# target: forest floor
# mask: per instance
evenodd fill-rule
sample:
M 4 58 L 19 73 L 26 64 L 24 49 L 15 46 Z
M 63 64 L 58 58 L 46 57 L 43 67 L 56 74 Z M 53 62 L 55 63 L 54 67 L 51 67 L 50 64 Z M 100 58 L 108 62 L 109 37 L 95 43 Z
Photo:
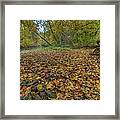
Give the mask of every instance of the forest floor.
M 20 57 L 21 55 L 20 64 L 20 99 L 23 100 L 99 100 L 100 98 L 100 57 L 96 55 L 91 55 L 94 49 L 87 48 L 83 48 L 79 49 L 62 50 L 62 51 L 57 50 L 51 51 L 33 51 L 21 52 Z

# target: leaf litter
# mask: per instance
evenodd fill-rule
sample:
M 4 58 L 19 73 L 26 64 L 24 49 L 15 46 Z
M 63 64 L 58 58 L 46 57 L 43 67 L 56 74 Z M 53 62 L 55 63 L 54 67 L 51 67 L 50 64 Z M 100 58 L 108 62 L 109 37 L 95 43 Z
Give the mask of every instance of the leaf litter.
M 20 66 L 20 99 L 23 100 L 99 100 L 100 98 L 100 60 L 99 56 L 95 55 L 91 55 L 90 53 L 92 53 L 93 49 L 88 48 L 90 49 L 81 48 L 81 49 L 66 51 L 40 51 L 42 52 L 38 51 L 31 52 L 21 53 Z

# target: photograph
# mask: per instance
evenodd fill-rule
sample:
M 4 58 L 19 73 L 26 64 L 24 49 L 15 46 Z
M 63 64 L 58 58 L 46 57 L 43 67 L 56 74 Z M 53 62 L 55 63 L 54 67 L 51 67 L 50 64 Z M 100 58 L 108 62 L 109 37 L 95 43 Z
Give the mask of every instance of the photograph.
M 20 20 L 20 100 L 100 100 L 100 20 L 60 20 L 42 20 L 36 19 L 38 20 Z

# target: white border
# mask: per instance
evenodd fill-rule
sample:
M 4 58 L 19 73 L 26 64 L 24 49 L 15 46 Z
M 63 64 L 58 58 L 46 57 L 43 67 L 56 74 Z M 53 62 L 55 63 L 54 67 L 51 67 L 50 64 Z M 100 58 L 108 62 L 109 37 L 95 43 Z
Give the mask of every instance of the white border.
M 115 5 L 68 5 L 70 6 L 62 5 L 9 5 L 5 5 L 5 115 L 114 115 L 115 113 Z M 100 85 L 101 83 L 100 91 L 101 99 L 97 101 L 92 100 L 79 100 L 81 101 L 74 100 L 68 101 L 70 100 L 63 101 L 59 100 L 49 101 L 43 100 L 39 101 L 31 100 L 27 101 L 23 101 L 19 100 L 19 83 L 20 75 L 19 77 L 20 63 L 20 52 L 19 48 L 20 44 L 20 38 L 19 23 L 21 19 L 60 19 L 79 20 L 96 19 L 101 21 L 101 34 L 100 38 L 101 46 L 101 60 L 100 69 L 101 73 L 100 78 Z

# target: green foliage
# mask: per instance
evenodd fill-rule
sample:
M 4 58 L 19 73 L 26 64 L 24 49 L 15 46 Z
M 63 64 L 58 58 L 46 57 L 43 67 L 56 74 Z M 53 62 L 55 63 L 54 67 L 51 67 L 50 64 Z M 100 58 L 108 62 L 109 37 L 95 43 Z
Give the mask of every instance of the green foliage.
M 21 20 L 20 23 L 20 46 L 25 47 L 29 47 L 30 45 L 37 44 L 37 43 L 39 39 L 37 36 L 36 34 L 35 36 L 35 32 L 37 32 L 37 28 L 36 30 L 37 25 L 31 20 Z
M 34 20 L 36 21 L 30 20 L 22 20 L 21 22 L 20 33 L 21 31 L 20 36 L 21 46 L 26 47 L 36 44 L 38 45 L 38 44 L 42 46 L 47 46 L 51 45 L 57 47 L 66 47 L 74 48 L 89 47 L 96 46 L 98 40 L 99 42 L 100 40 L 100 20 Z
M 73 20 L 68 21 L 70 20 L 66 21 L 58 21 L 62 23 L 62 26 L 57 26 L 58 30 L 59 29 L 61 29 L 61 33 L 59 30 L 57 31 L 56 30 L 56 34 L 60 34 L 58 36 L 60 37 L 61 35 L 61 43 L 64 42 L 66 44 L 68 44 L 75 47 L 80 46 L 78 47 L 91 46 L 95 46 L 97 41 L 99 40 L 99 33 L 100 25 L 100 21 L 94 20 L 88 21 L 90 20 L 83 20 L 81 21 L 77 20 L 71 21 Z M 58 32 L 59 31 L 59 33 Z
M 31 40 L 29 39 L 23 39 L 21 43 L 21 46 L 28 47 L 32 44 Z

